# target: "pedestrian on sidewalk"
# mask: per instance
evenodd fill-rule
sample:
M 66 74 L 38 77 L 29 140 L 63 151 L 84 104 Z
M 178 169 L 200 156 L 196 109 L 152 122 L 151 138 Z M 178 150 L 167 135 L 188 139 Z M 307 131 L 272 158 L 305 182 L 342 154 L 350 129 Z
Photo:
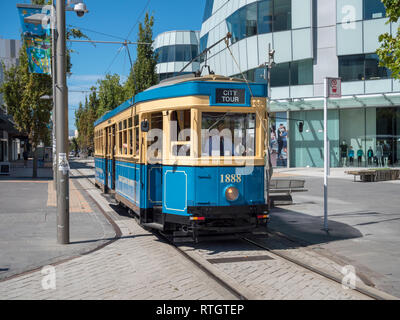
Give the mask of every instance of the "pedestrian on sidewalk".
M 28 158 L 28 153 L 26 149 L 23 153 L 24 164 L 24 168 L 27 168 Z

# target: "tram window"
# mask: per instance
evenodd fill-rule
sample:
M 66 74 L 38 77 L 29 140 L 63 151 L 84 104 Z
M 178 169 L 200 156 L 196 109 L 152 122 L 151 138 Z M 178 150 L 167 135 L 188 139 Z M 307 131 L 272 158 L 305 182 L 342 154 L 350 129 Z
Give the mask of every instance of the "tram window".
M 128 120 L 128 127 L 131 128 L 132 126 L 132 120 L 131 116 Z
M 139 137 L 140 139 L 139 132 L 139 127 L 137 126 L 135 126 L 135 155 L 138 156 L 139 154 Z
M 191 110 L 184 110 L 180 111 L 171 111 L 170 124 L 171 145 L 172 149 L 171 151 L 173 156 L 190 156 L 191 124 Z
M 139 117 L 140 116 L 136 115 L 134 117 L 134 125 L 135 127 L 139 125 Z
M 129 155 L 132 155 L 133 153 L 133 130 L 131 129 L 129 129 Z
M 156 131 L 153 133 L 155 134 L 153 140 L 147 142 L 148 149 L 149 155 L 152 159 L 152 157 L 158 158 L 158 159 L 162 157 L 162 136 Z M 152 130 L 158 129 L 161 130 L 163 129 L 163 116 L 162 112 L 158 112 L 156 113 L 152 113 L 149 118 L 150 128 Z M 154 145 L 153 146 L 150 153 L 150 146 Z
M 127 143 L 127 130 L 124 130 L 123 135 L 123 154 L 126 155 L 127 153 L 128 148 Z
M 204 112 L 202 115 L 202 129 L 201 134 L 202 156 L 255 156 L 255 131 L 256 117 L 254 113 L 244 114 L 236 113 Z
M 127 127 L 127 120 L 124 120 L 123 123 L 123 129 L 126 129 Z
M 171 112 L 171 119 L 170 117 L 171 125 L 171 141 L 190 141 L 191 114 L 191 110 L 186 110 L 182 111 L 175 111 Z

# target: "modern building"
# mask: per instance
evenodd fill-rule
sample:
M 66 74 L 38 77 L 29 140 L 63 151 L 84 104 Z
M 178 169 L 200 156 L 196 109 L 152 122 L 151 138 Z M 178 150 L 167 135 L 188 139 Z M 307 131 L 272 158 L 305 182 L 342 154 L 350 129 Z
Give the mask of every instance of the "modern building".
M 17 160 L 19 156 L 22 157 L 21 146 L 21 135 L 19 131 L 15 129 L 13 119 L 7 112 L 7 108 L 4 103 L 2 95 L 0 93 L 0 174 L 9 172 L 9 161 Z M 0 86 L 4 80 L 3 62 L 7 69 L 7 67 L 18 64 L 19 51 L 21 47 L 21 43 L 19 40 L 5 39 L 0 39 Z
M 200 62 L 192 62 L 181 74 L 180 72 L 186 64 L 199 55 L 199 31 L 169 31 L 160 34 L 155 38 L 153 47 L 158 57 L 157 66 L 156 66 L 160 81 L 161 81 L 167 78 L 179 75 L 198 71 L 200 67 Z
M 215 73 L 230 76 L 241 76 L 242 72 L 250 81 L 263 82 L 265 69 L 259 66 L 267 61 L 269 44 L 275 51 L 275 65 L 271 72 L 271 140 L 276 164 L 294 167 L 323 167 L 323 101 L 325 77 L 340 77 L 342 81 L 342 98 L 330 99 L 328 106 L 328 137 L 330 142 L 331 166 L 351 165 L 349 157 L 350 145 L 354 151 L 354 166 L 382 165 L 400 165 L 400 82 L 391 79 L 389 70 L 379 66 L 376 50 L 379 46 L 378 36 L 386 32 L 395 34 L 399 25 L 395 23 L 386 23 L 385 8 L 379 0 L 207 0 L 200 35 L 200 51 L 224 37 L 228 32 L 232 32 L 231 47 L 233 57 L 223 41 L 207 55 L 207 63 Z M 280 138 L 278 129 L 283 127 L 286 137 Z M 304 121 L 303 131 L 298 130 L 300 121 Z M 372 150 L 373 156 L 368 159 L 368 150 Z M 362 155 L 359 165 L 357 154 Z

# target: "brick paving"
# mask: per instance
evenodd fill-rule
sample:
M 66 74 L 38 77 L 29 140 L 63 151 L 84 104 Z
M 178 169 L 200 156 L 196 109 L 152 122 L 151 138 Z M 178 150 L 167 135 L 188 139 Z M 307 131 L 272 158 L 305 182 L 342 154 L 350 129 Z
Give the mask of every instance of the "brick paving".
M 55 266 L 56 284 L 56 289 L 43 290 L 42 283 L 46 276 L 39 271 L 34 272 L 0 282 L 0 299 L 123 299 L 160 299 L 164 300 L 183 299 L 206 299 L 215 300 L 236 298 L 225 289 L 209 278 L 201 271 L 169 245 L 160 241 L 157 237 L 140 227 L 132 220 L 121 220 L 116 222 L 126 231 L 119 240 L 99 250 L 92 253 Z
M 262 249 L 260 249 L 242 241 L 239 240 L 235 241 L 227 241 L 213 242 L 195 245 L 195 252 L 205 259 L 213 259 L 217 258 L 259 256 L 269 255 L 272 259 L 256 261 L 244 261 L 224 263 L 216 263 L 213 265 L 222 271 L 248 289 L 256 293 L 264 299 L 272 300 L 276 299 L 315 300 L 339 300 L 343 299 L 350 300 L 354 299 L 358 300 L 369 299 L 369 298 L 355 291 L 347 289 L 343 289 L 342 285 L 292 263 Z M 319 256 L 315 256 L 307 255 L 307 253 L 297 252 L 297 259 L 307 258 L 308 262 L 316 263 L 311 259 L 319 259 Z M 193 250 L 193 246 L 180 246 L 184 250 Z M 336 270 L 337 266 L 329 266 Z M 322 264 L 328 264 L 327 259 Z
M 209 277 L 180 254 L 171 246 L 165 243 L 151 233 L 138 226 L 134 220 L 120 216 L 109 207 L 106 211 L 120 228 L 122 235 L 120 239 L 101 249 L 86 255 L 55 266 L 56 276 L 56 289 L 43 289 L 42 284 L 46 276 L 39 271 L 16 277 L 0 283 L 0 299 L 160 299 L 164 300 L 201 299 L 214 300 L 235 298 L 232 294 Z M 194 251 L 202 260 L 231 257 L 263 256 L 268 255 L 273 259 L 254 261 L 243 261 L 224 263 L 216 263 L 212 265 L 245 288 L 264 299 L 367 299 L 367 297 L 355 291 L 343 289 L 341 285 L 245 242 L 244 241 L 230 241 L 209 242 L 180 247 L 184 250 Z M 272 237 L 264 241 L 275 250 L 281 250 L 295 258 L 332 272 L 340 273 L 341 265 L 313 251 L 298 247 L 279 237 Z M 99 196 L 99 192 L 85 179 L 80 179 L 80 184 L 93 197 L 107 207 L 107 201 Z M 88 176 L 93 173 L 89 162 L 86 168 L 79 169 L 83 174 Z M 76 183 L 75 188 L 81 188 Z

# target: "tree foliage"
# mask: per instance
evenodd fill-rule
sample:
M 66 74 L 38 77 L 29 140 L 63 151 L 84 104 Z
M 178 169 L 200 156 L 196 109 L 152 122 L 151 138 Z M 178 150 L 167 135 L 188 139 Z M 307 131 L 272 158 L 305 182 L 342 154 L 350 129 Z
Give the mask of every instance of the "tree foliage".
M 157 63 L 154 51 L 151 45 L 143 44 L 139 44 L 137 47 L 137 60 L 136 60 L 126 83 L 126 90 L 131 93 L 132 96 L 143 91 L 157 83 L 156 65 Z M 154 17 L 146 13 L 144 23 L 139 23 L 138 42 L 149 43 L 153 43 L 153 33 Z
M 381 43 L 381 47 L 377 50 L 377 54 L 380 60 L 380 65 L 386 67 L 392 71 L 392 77 L 396 79 L 400 79 L 400 27 L 397 27 L 397 33 L 393 36 L 388 33 L 383 34 L 379 36 L 379 40 Z M 386 10 L 386 15 L 388 18 L 388 22 L 396 23 L 400 16 L 400 0 L 381 0 L 385 6 Z
M 99 90 L 99 107 L 97 111 L 97 116 L 100 117 L 105 113 L 116 108 L 118 106 L 123 102 L 128 99 L 125 87 L 120 83 L 120 76 L 116 74 L 113 75 L 107 74 L 103 80 L 98 80 Z
M 96 87 L 92 88 L 89 98 L 84 104 L 81 103 L 75 113 L 76 127 L 78 131 L 78 143 L 81 150 L 87 150 L 93 148 L 94 144 L 93 140 L 94 122 L 107 112 L 114 109 L 131 97 L 157 83 L 156 64 L 156 60 L 154 52 L 151 45 L 138 45 L 137 50 L 137 58 L 126 82 L 122 84 L 119 74 L 107 74 L 104 79 L 97 81 L 98 93 L 96 96 Z M 154 18 L 149 16 L 147 12 L 143 23 L 139 23 L 138 42 L 152 43 Z
M 34 156 L 34 164 L 33 177 L 37 176 L 37 160 L 36 151 L 38 144 L 42 141 L 48 141 L 49 137 L 49 133 L 50 113 L 52 109 L 52 101 L 40 99 L 45 95 L 52 95 L 52 81 L 50 75 L 40 74 L 34 74 L 29 72 L 29 65 L 25 45 L 23 45 L 20 51 L 19 58 L 20 64 L 17 66 L 12 66 L 8 68 L 3 64 L 4 74 L 4 81 L 0 89 L 7 107 L 8 112 L 12 115 L 17 128 L 22 132 L 27 134 L 32 145 Z

